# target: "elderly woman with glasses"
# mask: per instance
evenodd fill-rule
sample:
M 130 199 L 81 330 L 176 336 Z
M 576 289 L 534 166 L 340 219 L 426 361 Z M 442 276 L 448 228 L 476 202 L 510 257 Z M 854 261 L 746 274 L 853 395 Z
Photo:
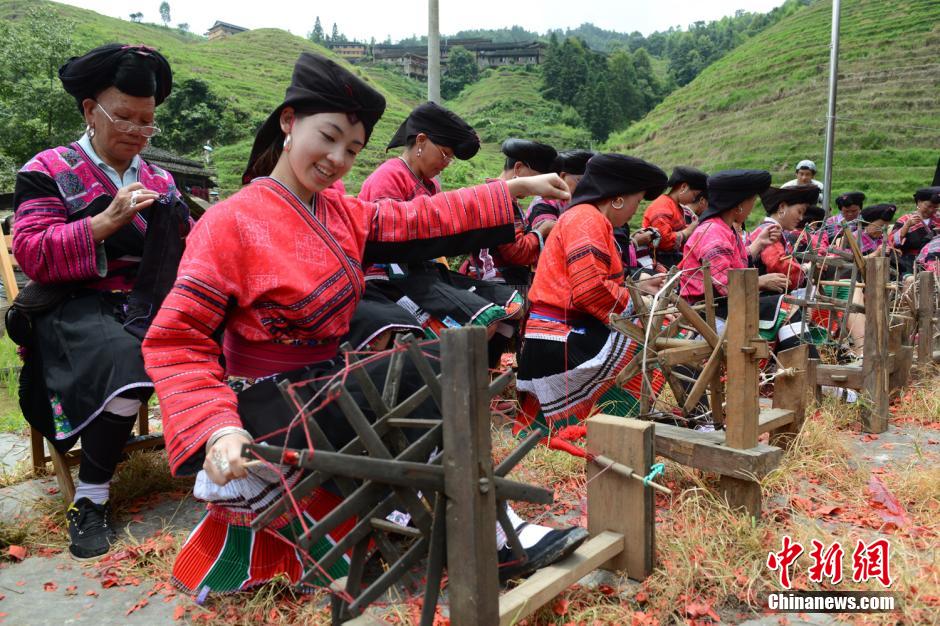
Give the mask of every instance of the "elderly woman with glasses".
M 149 398 L 154 387 L 144 368 L 140 344 L 152 317 L 172 285 L 191 220 L 170 174 L 141 160 L 139 153 L 159 130 L 154 124 L 154 110 L 170 94 L 173 74 L 164 56 L 148 47 L 109 44 L 69 60 L 58 72 L 65 90 L 74 97 L 87 127 L 79 141 L 40 152 L 20 169 L 15 183 L 13 253 L 30 282 L 19 295 L 7 317 L 10 336 L 25 348 L 19 400 L 26 418 L 63 454 L 81 439 L 81 459 L 77 490 L 67 513 L 72 555 L 80 560 L 105 554 L 116 537 L 110 520 L 109 485 L 140 408 Z

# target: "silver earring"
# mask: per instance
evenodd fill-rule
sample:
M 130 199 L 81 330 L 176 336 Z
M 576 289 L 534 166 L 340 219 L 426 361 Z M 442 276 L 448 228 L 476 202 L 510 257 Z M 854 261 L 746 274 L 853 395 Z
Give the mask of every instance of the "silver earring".
M 420 147 L 417 151 L 417 156 L 419 156 L 420 157 L 422 153 L 422 149 Z
M 290 133 L 288 133 L 285 138 L 283 144 L 283 150 L 287 152 L 289 152 L 291 147 L 292 139 L 292 137 Z
M 622 197 L 617 199 L 621 201 L 620 202 L 619 206 L 616 204 L 612 202 L 611 205 L 615 210 L 621 210 L 624 206 L 624 201 Z
M 86 125 L 86 132 L 89 137 L 90 138 L 94 137 L 95 133 L 95 129 L 89 125 Z

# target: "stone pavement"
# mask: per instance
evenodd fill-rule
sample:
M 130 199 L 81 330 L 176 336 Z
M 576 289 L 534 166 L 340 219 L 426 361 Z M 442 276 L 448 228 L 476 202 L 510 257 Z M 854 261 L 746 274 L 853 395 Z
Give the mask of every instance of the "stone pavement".
M 102 626 L 185 623 L 173 621 L 176 605 L 193 606 L 189 598 L 164 590 L 152 594 L 158 581 L 146 578 L 137 585 L 125 584 L 104 588 L 95 562 L 87 563 L 72 560 L 67 551 L 50 557 L 30 556 L 20 563 L 3 563 L 0 568 L 0 623 L 21 626 L 36 626 L 69 624 Z M 143 542 L 157 531 L 186 532 L 193 528 L 204 510 L 204 505 L 189 497 L 181 501 L 168 499 L 120 524 L 118 536 L 128 536 Z M 48 494 L 48 488 L 56 485 L 53 478 L 27 481 L 0 491 L 3 520 L 22 512 L 23 506 L 31 497 L 62 498 L 57 494 Z M 128 613 L 138 603 L 143 605 Z

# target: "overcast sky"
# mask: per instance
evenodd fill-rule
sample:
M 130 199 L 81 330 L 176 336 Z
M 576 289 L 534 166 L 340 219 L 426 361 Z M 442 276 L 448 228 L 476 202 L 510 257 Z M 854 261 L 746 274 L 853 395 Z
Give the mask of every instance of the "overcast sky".
M 708 21 L 731 15 L 737 10 L 765 12 L 781 4 L 783 0 L 585 0 L 439 0 L 441 34 L 448 35 L 464 29 L 509 27 L 515 24 L 541 33 L 553 28 L 576 27 L 586 21 L 610 31 L 649 33 L 674 26 L 683 28 L 698 20 Z M 171 25 L 186 22 L 194 33 L 204 33 L 217 19 L 248 28 L 278 27 L 302 36 L 311 30 L 318 14 L 328 35 L 334 22 L 347 38 L 367 41 L 374 36 L 380 42 L 390 35 L 394 41 L 427 31 L 427 0 L 344 0 L 327 2 L 312 0 L 264 0 L 257 2 L 222 0 L 170 1 Z M 63 0 L 67 3 L 126 20 L 131 12 L 142 12 L 146 22 L 159 22 L 160 0 Z

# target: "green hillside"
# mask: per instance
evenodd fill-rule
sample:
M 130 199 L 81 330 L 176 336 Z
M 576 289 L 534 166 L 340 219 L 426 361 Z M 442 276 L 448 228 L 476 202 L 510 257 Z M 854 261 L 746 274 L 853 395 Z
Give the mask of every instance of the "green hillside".
M 831 2 L 821 1 L 796 13 L 746 42 L 703 71 L 692 83 L 674 92 L 642 120 L 609 139 L 607 148 L 640 156 L 670 169 L 675 164 L 694 164 L 710 171 L 732 167 L 751 167 L 771 170 L 777 184 L 792 178 L 794 163 L 808 157 L 823 168 L 827 103 Z M 851 0 L 842 4 L 837 120 L 833 180 L 833 193 L 857 188 L 869 194 L 869 202 L 892 202 L 906 210 L 912 206 L 912 190 L 930 183 L 940 150 L 940 105 L 940 3 L 935 0 L 900 0 L 890 3 L 867 0 Z
M 231 106 L 246 113 L 249 120 L 243 139 L 229 145 L 217 146 L 212 157 L 222 195 L 228 195 L 239 187 L 255 129 L 281 101 L 295 60 L 303 50 L 333 56 L 328 50 L 305 39 L 277 29 L 258 29 L 211 42 L 201 37 L 151 24 L 138 24 L 67 5 L 17 0 L 0 0 L 0 19 L 17 20 L 31 7 L 44 3 L 77 24 L 72 36 L 78 52 L 112 41 L 143 43 L 159 49 L 170 61 L 177 82 L 190 78 L 202 79 Z M 495 176 L 500 171 L 499 141 L 510 135 L 530 136 L 565 146 L 586 145 L 587 132 L 561 124 L 562 108 L 546 101 L 538 93 L 539 75 L 536 71 L 491 71 L 454 101 L 448 103 L 477 126 L 486 145 L 479 155 L 469 162 L 455 162 L 441 175 L 445 188 L 479 181 L 486 176 Z M 369 146 L 360 155 L 354 168 L 345 181 L 350 192 L 356 192 L 364 178 L 389 156 L 383 149 L 408 112 L 425 99 L 425 85 L 398 74 L 394 69 L 378 66 L 356 66 L 351 69 L 380 90 L 388 101 L 386 113 L 375 129 Z
M 260 29 L 213 41 L 149 24 L 138 24 L 105 16 L 72 6 L 50 3 L 64 16 L 75 21 L 77 26 L 73 36 L 79 50 L 84 50 L 111 41 L 141 42 L 159 49 L 171 63 L 176 81 L 197 77 L 209 83 L 213 91 L 250 114 L 253 127 L 260 124 L 282 100 L 295 62 L 301 52 L 308 51 L 333 56 L 328 50 L 305 39 L 277 29 Z M 414 105 L 414 95 L 403 88 L 399 77 L 389 77 L 382 70 L 366 71 L 353 67 L 354 71 L 379 89 L 387 99 L 386 113 L 375 129 L 372 141 L 359 158 L 347 181 L 354 192 L 365 176 L 385 159 L 384 144 Z M 218 180 L 223 196 L 231 193 L 241 186 L 241 177 L 251 146 L 254 128 L 245 130 L 249 137 L 235 144 L 218 148 L 213 154 L 213 164 L 218 172 Z M 36 3 L 0 0 L 0 18 L 15 18 Z
M 478 181 L 481 176 L 494 176 L 501 170 L 503 159 L 498 147 L 508 137 L 520 137 L 541 141 L 561 149 L 590 146 L 590 134 L 587 130 L 571 125 L 580 123 L 576 112 L 543 98 L 540 92 L 541 74 L 536 68 L 503 67 L 486 70 L 479 81 L 467 86 L 455 99 L 444 103 L 469 122 L 476 130 L 482 142 L 481 153 L 468 163 L 455 162 L 442 175 L 446 183 L 450 179 L 458 183 Z

